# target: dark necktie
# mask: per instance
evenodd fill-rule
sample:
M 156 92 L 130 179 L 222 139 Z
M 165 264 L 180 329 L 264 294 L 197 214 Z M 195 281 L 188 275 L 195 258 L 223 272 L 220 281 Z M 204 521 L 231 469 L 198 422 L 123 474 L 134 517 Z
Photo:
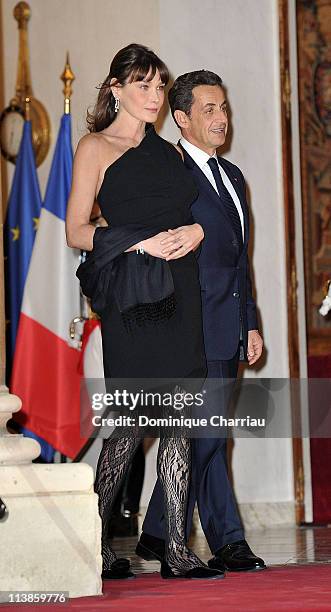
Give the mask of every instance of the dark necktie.
M 222 179 L 218 164 L 216 158 L 212 157 L 208 159 L 208 164 L 213 174 L 216 184 L 221 202 L 225 209 L 229 217 L 232 224 L 233 229 L 235 232 L 240 250 L 242 249 L 243 245 L 242 227 L 238 211 L 236 206 L 229 192 L 225 186 Z

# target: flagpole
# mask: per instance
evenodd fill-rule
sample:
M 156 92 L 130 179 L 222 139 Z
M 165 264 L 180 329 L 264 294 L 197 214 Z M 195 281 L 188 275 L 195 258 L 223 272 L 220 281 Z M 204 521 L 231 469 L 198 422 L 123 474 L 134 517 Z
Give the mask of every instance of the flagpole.
M 65 67 L 60 79 L 63 81 L 64 85 L 63 94 L 64 92 L 64 114 L 70 114 L 71 108 L 72 83 L 75 77 L 70 65 L 69 58 L 69 52 L 67 52 Z M 84 295 L 80 291 L 80 301 L 81 309 L 80 315 L 77 319 L 80 321 L 86 320 L 90 318 L 91 310 Z M 94 442 L 94 438 L 89 438 L 85 444 L 80 450 L 73 460 L 73 462 L 80 462 Z M 75 320 L 72 322 L 70 327 L 72 336 L 74 339 L 75 333 Z M 61 462 L 65 461 L 64 455 L 61 455 Z
M 26 121 L 30 121 L 31 120 L 30 107 L 30 97 L 26 97 L 25 100 L 25 119 Z
M 71 110 L 72 83 L 75 79 L 75 76 L 71 68 L 69 60 L 69 52 L 67 52 L 66 58 L 66 62 L 64 70 L 60 78 L 64 84 L 63 94 L 64 92 L 64 114 L 70 114 Z
M 60 78 L 63 82 L 64 86 L 63 90 L 64 98 L 64 114 L 66 115 L 70 114 L 71 110 L 72 82 L 76 79 L 70 65 L 69 58 L 69 52 L 67 51 L 65 68 Z M 61 463 L 65 463 L 67 460 L 66 456 L 61 452 L 60 457 Z
M 64 84 L 63 92 L 64 96 L 64 114 L 70 114 L 71 110 L 72 84 L 75 79 L 75 76 L 71 68 L 69 58 L 69 53 L 67 51 L 65 68 L 60 78 Z M 75 323 L 89 319 L 91 311 L 85 297 L 80 291 L 80 316 L 72 321 L 70 327 L 70 333 L 73 340 L 75 336 Z M 80 450 L 78 454 L 74 457 L 73 462 L 80 462 L 81 460 L 94 442 L 94 438 L 89 438 L 85 444 Z M 66 456 L 61 453 L 61 462 L 66 462 Z

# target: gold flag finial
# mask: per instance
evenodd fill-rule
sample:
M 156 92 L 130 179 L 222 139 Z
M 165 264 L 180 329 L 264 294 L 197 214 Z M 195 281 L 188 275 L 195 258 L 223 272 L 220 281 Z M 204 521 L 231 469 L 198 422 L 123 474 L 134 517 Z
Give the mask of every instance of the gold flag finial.
M 64 111 L 65 115 L 70 113 L 70 100 L 72 93 L 72 83 L 75 79 L 75 75 L 72 71 L 69 60 L 69 52 L 67 52 L 65 68 L 60 78 L 63 81 L 64 85 L 63 91 L 64 95 Z
M 26 121 L 30 121 L 31 120 L 30 111 L 30 97 L 26 97 L 25 100 L 25 119 Z
M 26 2 L 22 1 L 15 6 L 13 10 L 13 14 L 19 25 L 17 26 L 21 29 L 27 29 L 27 23 L 30 18 L 31 14 L 31 10 L 29 5 Z
M 28 22 L 31 16 L 31 10 L 29 6 L 26 2 L 20 2 L 14 7 L 13 14 L 18 23 L 19 37 L 19 47 L 18 66 L 16 82 L 16 102 L 24 108 L 24 104 L 26 95 L 31 96 L 33 95 L 31 81 L 28 44 Z

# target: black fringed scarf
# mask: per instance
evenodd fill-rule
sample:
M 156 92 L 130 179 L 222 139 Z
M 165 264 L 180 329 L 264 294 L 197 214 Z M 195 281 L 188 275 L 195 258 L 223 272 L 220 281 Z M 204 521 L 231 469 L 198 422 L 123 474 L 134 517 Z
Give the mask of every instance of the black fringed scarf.
M 91 304 L 93 311 L 100 315 L 105 311 L 111 300 L 115 299 L 127 330 L 131 330 L 136 326 L 155 325 L 167 320 L 175 313 L 175 300 L 173 280 L 169 264 L 163 259 L 135 252 L 124 253 L 129 247 L 155 235 L 160 232 L 159 228 L 143 228 L 135 223 L 124 227 L 106 228 L 96 228 L 93 240 L 93 250 L 89 253 L 85 262 L 80 265 L 76 273 L 85 296 L 91 299 Z

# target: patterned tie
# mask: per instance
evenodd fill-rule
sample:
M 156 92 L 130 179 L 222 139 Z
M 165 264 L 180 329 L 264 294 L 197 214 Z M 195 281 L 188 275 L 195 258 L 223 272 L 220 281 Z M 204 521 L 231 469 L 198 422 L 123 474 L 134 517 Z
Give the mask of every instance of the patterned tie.
M 225 186 L 223 182 L 217 161 L 214 157 L 208 159 L 208 164 L 213 174 L 216 184 L 221 202 L 223 204 L 232 224 L 232 226 L 235 232 L 240 250 L 242 250 L 243 246 L 242 226 L 237 208 L 229 192 Z

